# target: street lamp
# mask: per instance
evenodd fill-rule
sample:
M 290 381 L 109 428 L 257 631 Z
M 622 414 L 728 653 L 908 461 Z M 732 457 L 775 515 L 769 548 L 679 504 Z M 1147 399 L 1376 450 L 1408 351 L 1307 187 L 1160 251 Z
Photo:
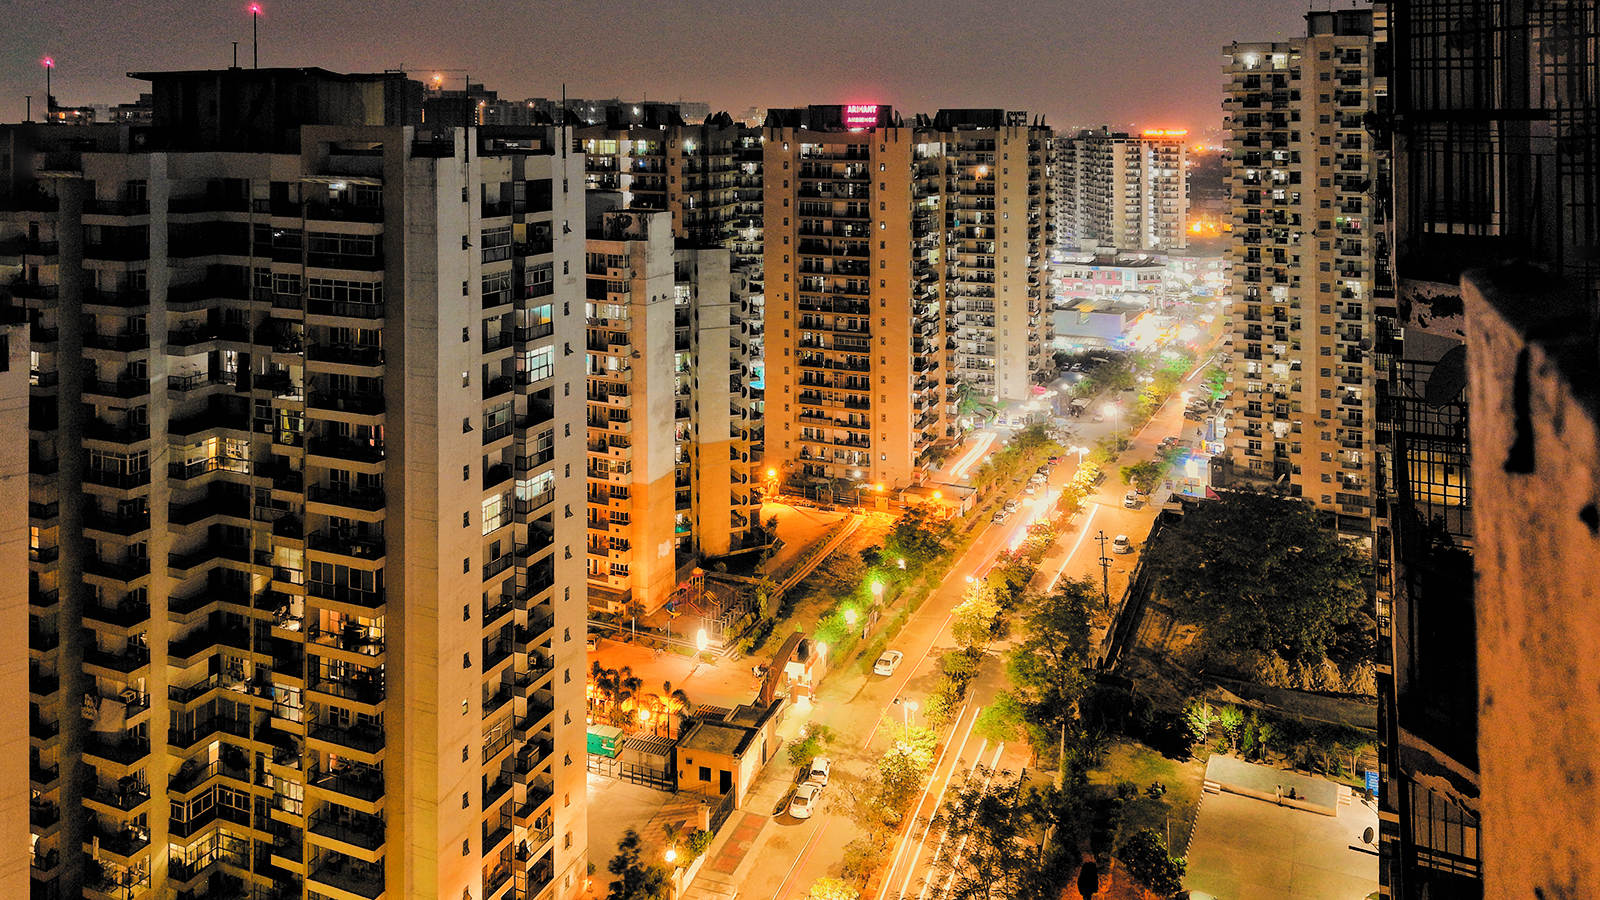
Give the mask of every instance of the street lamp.
M 704 652 L 708 649 L 709 643 L 709 637 L 705 628 L 701 628 L 696 635 L 696 644 L 699 651 Z
M 870 590 L 873 596 L 873 602 L 875 607 L 881 604 L 884 587 L 882 582 L 878 580 L 874 580 L 871 584 Z
M 904 723 L 907 730 L 914 724 L 914 717 L 919 705 L 916 701 L 906 700 L 903 705 L 904 715 Z
M 853 628 L 857 621 L 858 616 L 854 609 L 845 609 L 844 614 L 848 626 Z
M 1107 403 L 1104 408 L 1105 415 L 1114 417 L 1114 429 L 1113 438 L 1118 450 L 1120 453 L 1120 407 L 1113 403 Z

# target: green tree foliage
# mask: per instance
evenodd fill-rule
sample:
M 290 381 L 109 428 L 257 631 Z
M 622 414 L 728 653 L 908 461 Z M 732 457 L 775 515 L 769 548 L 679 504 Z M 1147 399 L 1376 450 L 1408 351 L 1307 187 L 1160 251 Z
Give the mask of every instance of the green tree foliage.
M 1077 705 L 1087 681 L 1083 671 L 1089 660 L 1091 611 L 1099 602 L 1099 591 L 1091 578 L 1061 582 L 1054 592 L 1040 599 L 1027 609 L 1020 626 L 1020 640 L 1007 657 L 1007 672 L 1015 689 L 1014 694 L 1028 721 L 1053 734 L 1076 716 Z
M 1040 898 L 1056 896 L 1047 882 L 1049 874 L 1041 869 L 1037 842 L 1049 820 L 1049 802 L 1009 772 L 993 772 L 981 766 L 972 770 L 964 783 L 952 790 L 930 826 L 935 830 L 948 830 L 944 844 L 954 850 L 942 854 L 934 864 L 936 885 L 949 880 L 949 896 L 954 900 L 989 900 L 994 897 L 1019 898 Z
M 1162 464 L 1152 461 L 1144 461 L 1133 465 L 1121 467 L 1120 472 L 1123 485 L 1133 485 L 1141 494 L 1150 494 L 1156 485 L 1161 479 L 1165 468 Z
M 878 760 L 878 774 L 881 780 L 883 805 L 894 810 L 904 810 L 922 787 L 923 780 L 933 764 L 938 733 L 914 725 L 908 728 L 896 726 L 895 737 L 888 751 Z
M 951 522 L 939 516 L 925 505 L 913 505 L 897 521 L 885 543 L 884 557 L 892 559 L 906 559 L 908 568 L 921 568 L 936 559 L 953 545 L 954 527 Z
M 1278 654 L 1289 660 L 1319 661 L 1337 641 L 1339 629 L 1351 621 L 1367 600 L 1361 581 L 1366 552 L 1324 527 L 1309 502 L 1244 491 L 1229 493 L 1186 514 L 1163 541 L 1147 551 L 1146 562 L 1157 573 L 1160 594 L 1173 605 L 1180 619 L 1201 627 L 1208 644 L 1236 653 L 1256 651 Z
M 643 861 L 641 853 L 642 842 L 637 832 L 630 828 L 618 844 L 618 852 L 607 865 L 607 869 L 615 878 L 610 882 L 608 900 L 664 900 L 669 896 L 671 888 L 669 874 L 663 866 Z
M 1000 612 L 1000 605 L 985 580 L 980 580 L 970 587 L 964 600 L 952 612 L 951 632 L 959 647 L 983 650 L 991 641 L 996 620 Z
M 1182 890 L 1182 878 L 1186 870 L 1186 860 L 1171 857 L 1163 835 L 1155 829 L 1144 829 L 1131 836 L 1118 850 L 1117 857 L 1124 865 L 1129 874 L 1152 892 L 1162 897 L 1172 897 Z

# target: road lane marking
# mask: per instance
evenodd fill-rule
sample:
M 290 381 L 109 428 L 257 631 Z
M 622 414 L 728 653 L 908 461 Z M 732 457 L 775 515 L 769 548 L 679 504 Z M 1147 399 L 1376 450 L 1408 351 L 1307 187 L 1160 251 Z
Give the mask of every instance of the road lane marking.
M 808 841 L 805 847 L 792 865 L 777 893 L 773 895 L 773 900 L 777 900 L 789 893 L 791 883 L 797 870 L 808 859 L 815 848 L 822 833 L 832 821 L 831 816 L 822 820 L 819 826 Z
M 946 744 L 936 762 L 928 783 L 919 796 L 918 802 L 906 820 L 906 828 L 894 857 L 891 867 L 884 879 L 884 884 L 892 886 L 894 874 L 898 869 L 902 857 L 910 842 L 910 835 L 915 826 L 916 815 L 921 811 L 933 782 L 938 779 L 940 770 L 952 748 L 958 746 L 964 748 L 982 707 L 971 708 L 972 716 L 959 743 L 951 742 Z M 957 729 L 952 729 L 952 734 L 958 729 L 969 708 L 969 704 L 964 704 L 956 722 Z M 945 787 L 940 789 L 940 802 L 955 768 L 953 764 L 945 776 Z M 920 855 L 921 847 L 927 836 L 924 832 L 912 861 Z M 904 884 L 899 895 L 904 896 Z
M 1089 506 L 1089 513 L 1080 529 L 1077 541 L 1075 542 L 1071 551 L 1067 554 L 1057 572 L 1046 587 L 1047 592 L 1052 590 L 1067 566 L 1075 556 L 1089 532 L 1089 527 L 1101 506 L 1092 502 Z

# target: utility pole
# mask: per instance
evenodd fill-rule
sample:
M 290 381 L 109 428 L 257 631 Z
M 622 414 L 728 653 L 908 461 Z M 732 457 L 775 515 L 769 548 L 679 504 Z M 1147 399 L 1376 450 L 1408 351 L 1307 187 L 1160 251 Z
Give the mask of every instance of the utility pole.
M 1108 539 L 1102 529 L 1097 535 L 1096 539 L 1100 545 L 1100 554 L 1099 561 L 1102 569 L 1103 579 L 1103 593 L 1105 606 L 1109 609 L 1109 569 L 1112 559 L 1105 554 L 1105 544 Z

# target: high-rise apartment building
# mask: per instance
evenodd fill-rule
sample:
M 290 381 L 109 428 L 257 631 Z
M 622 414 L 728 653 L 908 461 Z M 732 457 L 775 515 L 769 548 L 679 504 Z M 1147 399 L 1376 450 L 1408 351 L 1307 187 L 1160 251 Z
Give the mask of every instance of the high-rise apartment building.
M 759 267 L 761 252 L 761 221 L 762 155 L 760 130 L 735 123 L 722 113 L 699 124 L 686 125 L 672 103 L 606 107 L 607 122 L 578 128 L 576 136 L 585 155 L 587 185 L 591 190 L 620 191 L 626 208 L 670 210 L 674 237 L 696 247 L 724 247 L 733 252 L 735 268 Z
M 1186 131 L 1150 128 L 1138 134 L 1114 132 L 1104 128 L 1055 138 L 1052 147 L 1055 231 L 1058 245 L 1065 250 L 1093 251 L 1104 247 L 1128 251 L 1165 251 L 1187 246 L 1188 198 Z
M 153 127 L 1 128 L 0 242 L 21 241 L 16 261 L 2 256 L 9 305 L 30 322 L 34 357 L 29 416 L 30 664 L 33 889 L 38 897 L 573 898 L 584 889 L 586 848 L 583 688 L 583 170 L 560 128 L 419 128 L 421 86 L 396 75 L 340 75 L 310 68 L 141 74 L 154 86 Z
M 1054 231 L 1047 165 L 1052 133 L 1044 125 L 1028 125 L 1026 114 L 993 109 L 939 111 L 931 124 L 944 148 L 947 169 L 945 208 L 947 224 L 946 330 L 949 363 L 947 377 L 970 384 L 979 395 L 995 399 L 1030 400 L 1036 374 L 1051 368 L 1045 355 L 1053 338 L 1053 322 L 1049 312 L 1051 294 L 1048 258 Z
M 906 487 L 920 480 L 924 453 L 953 434 L 949 410 L 957 381 L 968 380 L 981 392 L 1005 400 L 1028 399 L 1050 330 L 1043 308 L 1047 290 L 1042 270 L 1050 235 L 1044 161 L 1050 134 L 1043 126 L 1029 126 L 1025 115 L 994 110 L 950 110 L 908 126 L 887 107 L 854 105 L 770 110 L 764 135 L 766 463 L 794 486 Z
M 886 106 L 817 107 L 769 111 L 765 134 L 764 183 L 766 303 L 766 465 L 791 485 L 823 484 L 904 487 L 917 482 L 922 455 L 944 436 L 945 292 L 945 164 L 938 141 L 902 124 Z
M 1370 534 L 1374 492 L 1373 227 L 1374 151 L 1364 118 L 1372 108 L 1373 40 L 1370 10 L 1308 13 L 1306 36 L 1285 42 L 1234 44 L 1226 48 L 1228 147 L 1232 156 L 1231 289 L 1226 444 L 1235 477 L 1244 483 L 1274 484 L 1307 499 L 1334 518 L 1342 532 Z
M 651 611 L 666 603 L 679 582 L 674 573 L 697 557 L 718 556 L 743 547 L 759 517 L 753 477 L 761 455 L 761 148 L 759 131 L 735 124 L 722 113 L 699 125 L 686 125 L 670 103 L 606 107 L 606 123 L 579 128 L 577 141 L 585 153 L 591 211 L 589 227 L 590 531 L 588 566 L 591 605 L 616 612 L 633 602 Z
M 760 461 L 752 452 L 748 346 L 749 288 L 742 272 L 729 270 L 727 249 L 674 248 L 671 214 L 664 210 L 601 209 L 591 209 L 587 254 L 588 552 L 589 603 L 616 613 L 635 603 L 649 612 L 669 601 L 678 583 L 677 569 L 700 556 L 718 556 L 740 548 L 760 513 L 753 474 Z

